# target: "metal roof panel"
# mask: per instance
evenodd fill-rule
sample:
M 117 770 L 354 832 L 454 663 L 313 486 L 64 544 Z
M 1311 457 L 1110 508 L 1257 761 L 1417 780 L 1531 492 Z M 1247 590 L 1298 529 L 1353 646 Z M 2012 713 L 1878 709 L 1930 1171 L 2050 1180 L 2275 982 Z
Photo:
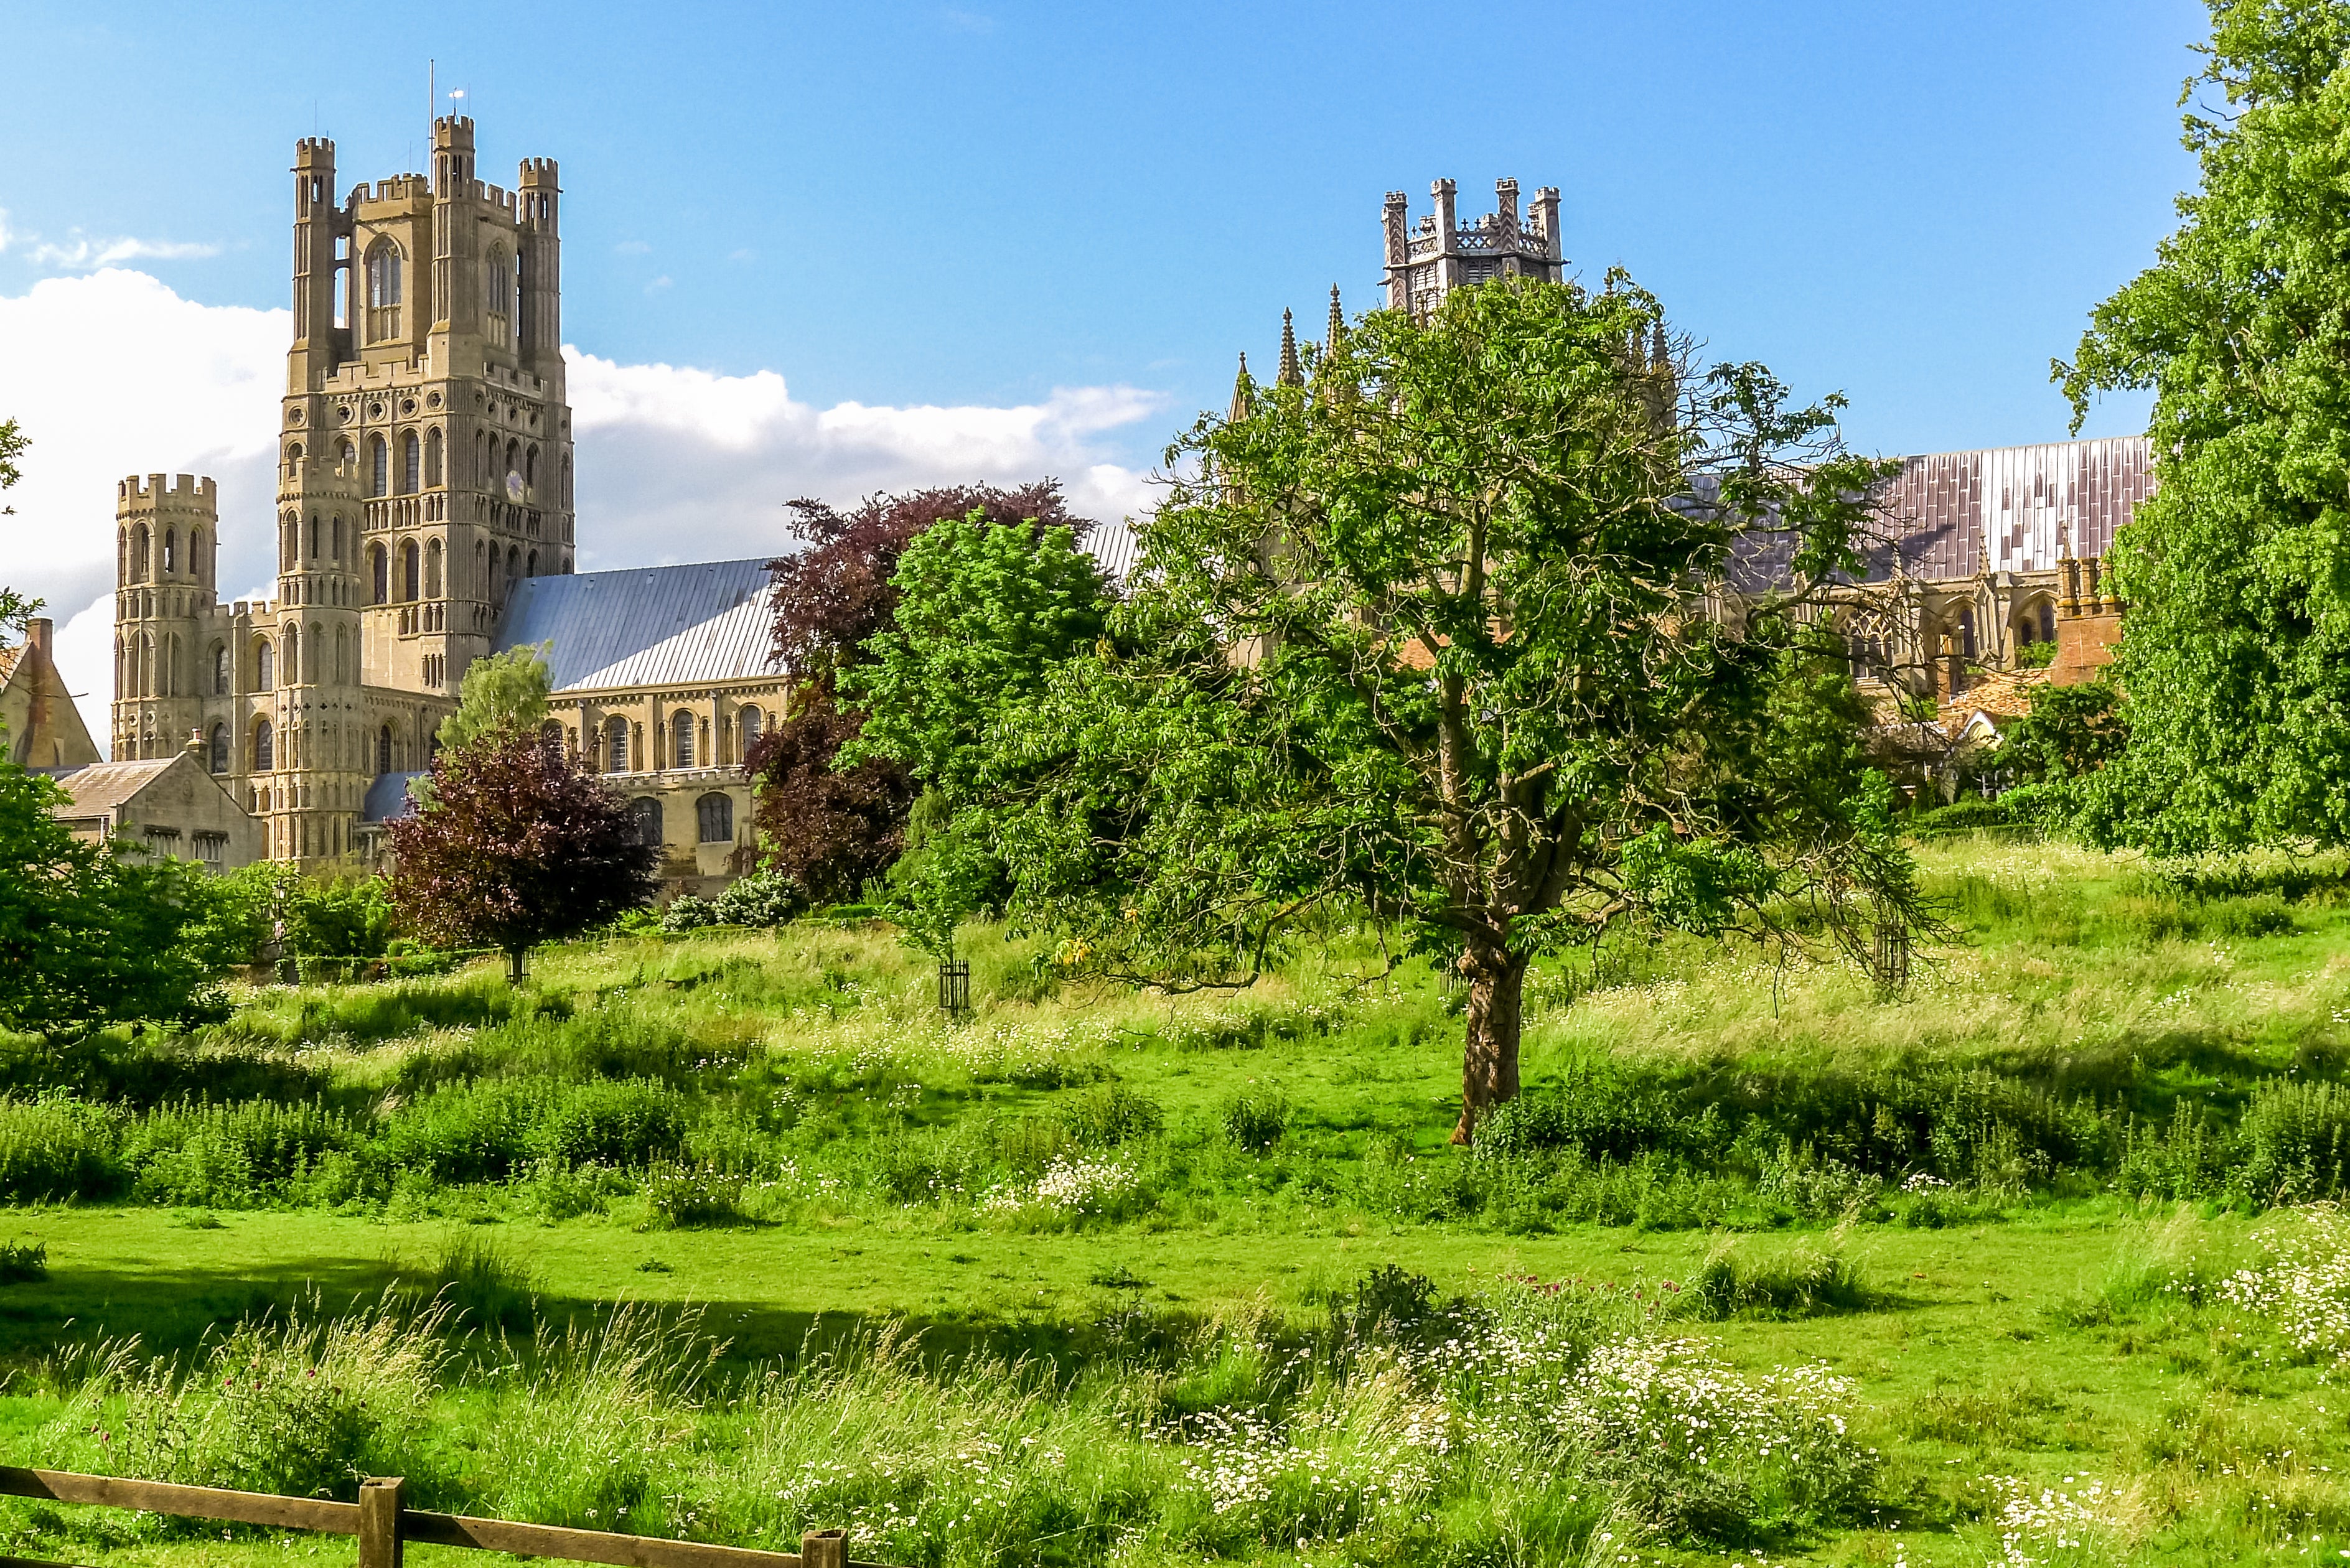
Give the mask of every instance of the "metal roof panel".
M 550 644 L 548 660 L 556 691 L 669 685 L 773 675 L 767 562 L 761 558 L 529 578 L 515 587 L 507 603 L 496 641 L 499 651 L 523 645 Z

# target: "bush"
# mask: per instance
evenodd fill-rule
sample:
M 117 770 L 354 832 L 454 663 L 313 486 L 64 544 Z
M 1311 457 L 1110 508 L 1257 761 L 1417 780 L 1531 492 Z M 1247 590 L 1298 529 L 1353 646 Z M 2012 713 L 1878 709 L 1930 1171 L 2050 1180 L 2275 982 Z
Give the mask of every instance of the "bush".
M 47 1280 L 48 1273 L 46 1241 L 0 1242 L 0 1284 L 36 1282 Z
M 2238 1193 L 2256 1205 L 2289 1205 L 2350 1193 L 2350 1089 L 2337 1084 L 2270 1079 L 2257 1089 L 2238 1127 L 2241 1162 L 2233 1184 Z
M 1221 1119 L 1225 1137 L 1236 1147 L 1256 1153 L 1267 1152 L 1278 1143 L 1287 1127 L 1291 1114 L 1290 1106 L 1278 1089 L 1268 1086 L 1230 1097 L 1222 1107 Z
M 1163 1127 L 1164 1113 L 1157 1101 L 1118 1085 L 1107 1085 L 1076 1096 L 1058 1106 L 1059 1120 L 1072 1140 L 1084 1146 L 1102 1147 L 1157 1136 Z
M 645 1186 L 650 1222 L 660 1227 L 681 1227 L 733 1221 L 741 1218 L 741 1202 L 746 1185 L 744 1179 L 707 1166 L 692 1167 L 665 1162 L 651 1167 Z
M 718 923 L 757 928 L 774 928 L 788 922 L 807 907 L 805 893 L 793 880 L 778 873 L 764 872 L 740 878 L 723 890 L 713 903 L 713 913 Z
M 14 1203 L 113 1196 L 127 1184 L 128 1172 L 120 1156 L 120 1116 L 103 1107 L 60 1096 L 46 1096 L 36 1101 L 0 1100 L 0 1198 Z
M 363 1139 L 343 1116 L 317 1104 L 283 1106 L 264 1100 L 230 1105 L 187 1104 L 159 1109 L 129 1127 L 123 1140 L 123 1160 L 137 1170 L 134 1193 L 149 1201 L 192 1207 L 247 1208 L 314 1169 L 328 1153 L 351 1150 Z
M 716 902 L 691 894 L 680 894 L 660 914 L 660 929 L 665 933 L 681 934 L 707 928 L 719 923 L 720 918 Z
M 592 1163 L 633 1169 L 646 1168 L 658 1159 L 674 1158 L 683 1146 L 688 1121 L 684 1101 L 676 1090 L 653 1079 L 633 1078 L 617 1081 L 592 1081 L 569 1086 L 553 1102 L 533 1140 L 538 1153 L 574 1165 Z
M 462 1081 L 439 1086 L 393 1113 L 383 1125 L 377 1142 L 380 1159 L 391 1168 L 417 1171 L 436 1182 L 448 1185 L 503 1181 L 522 1168 L 536 1151 L 533 1137 L 559 1087 L 547 1079 Z

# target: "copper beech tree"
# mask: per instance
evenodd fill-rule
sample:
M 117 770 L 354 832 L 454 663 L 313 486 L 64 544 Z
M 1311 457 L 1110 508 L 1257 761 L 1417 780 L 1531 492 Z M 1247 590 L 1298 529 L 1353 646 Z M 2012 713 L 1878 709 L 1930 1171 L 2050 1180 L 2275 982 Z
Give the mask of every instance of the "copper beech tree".
M 446 946 L 497 949 L 508 955 L 510 977 L 519 984 L 531 947 L 580 934 L 650 900 L 656 891 L 660 848 L 643 842 L 625 796 L 600 778 L 585 772 L 558 736 L 536 731 L 494 730 L 436 757 L 421 809 L 389 823 L 393 859 L 391 895 L 402 925 Z
M 1204 417 L 1168 454 L 1178 481 L 1138 535 L 1142 555 L 1105 639 L 1054 667 L 1038 695 L 997 719 L 961 820 L 1007 868 L 1015 926 L 1056 934 L 1063 969 L 1172 989 L 1250 983 L 1300 922 L 1364 915 L 1446 963 L 1468 986 L 1458 1142 L 1517 1090 L 1523 987 L 1530 961 L 1546 950 L 1588 945 L 1626 921 L 1794 942 L 1815 931 L 1879 970 L 1921 910 L 1889 818 L 1891 792 L 1830 709 L 1851 710 L 1850 680 L 1798 610 L 1836 574 L 1852 570 L 1883 464 L 1842 452 L 1831 402 L 1797 410 L 1760 366 L 1730 366 L 1699 376 L 1679 363 L 1654 299 L 1617 277 L 1605 290 L 1507 280 L 1454 291 L 1428 321 L 1383 311 L 1338 336 L 1301 386 L 1242 387 L 1241 418 Z

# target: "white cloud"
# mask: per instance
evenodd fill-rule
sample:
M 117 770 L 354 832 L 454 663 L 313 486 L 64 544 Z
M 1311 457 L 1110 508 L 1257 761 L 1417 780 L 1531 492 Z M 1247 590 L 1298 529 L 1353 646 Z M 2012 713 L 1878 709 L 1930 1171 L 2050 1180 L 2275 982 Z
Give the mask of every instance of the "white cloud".
M 7 213 L 5 209 L 0 209 L 0 253 L 5 253 L 8 246 L 11 236 L 7 223 Z
M 221 246 L 204 243 L 156 241 L 128 237 L 107 239 L 88 237 L 76 229 L 69 244 L 42 243 L 33 246 L 28 256 L 36 265 L 65 269 L 112 266 L 123 262 L 144 259 L 197 259 L 219 254 Z
M 669 275 L 660 275 L 644 286 L 644 292 L 649 295 L 666 290 L 672 286 L 673 280 Z
M 270 580 L 275 450 L 289 313 L 199 305 L 142 273 L 107 268 L 84 276 L 48 278 L 0 301 L 0 417 L 17 417 L 31 439 L 23 483 L 7 494 L 18 515 L 0 521 L 0 583 L 47 598 L 59 623 L 59 660 L 95 736 L 109 730 L 114 485 L 129 473 L 198 472 L 218 479 L 223 524 L 220 581 L 239 586 Z M 1048 474 L 1063 479 L 1076 511 L 1111 523 L 1149 504 L 1145 476 L 1109 461 L 1098 439 L 1159 410 L 1158 396 L 1128 387 L 1060 389 L 1040 402 L 1012 407 L 839 405 L 822 410 L 795 400 L 775 370 L 734 377 L 670 365 L 624 365 L 567 349 L 577 447 L 580 569 L 773 555 L 790 547 L 781 503 L 806 494 L 848 504 L 875 490 L 983 481 L 1017 483 Z
M 652 248 L 649 243 L 639 240 L 629 240 L 616 244 L 613 248 L 617 254 L 649 254 Z

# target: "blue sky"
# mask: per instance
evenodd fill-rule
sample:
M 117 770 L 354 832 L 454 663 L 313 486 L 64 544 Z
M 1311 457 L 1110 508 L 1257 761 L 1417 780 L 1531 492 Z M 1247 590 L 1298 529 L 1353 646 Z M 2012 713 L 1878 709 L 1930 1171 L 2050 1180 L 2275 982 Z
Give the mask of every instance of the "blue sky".
M 134 237 L 148 247 L 123 261 L 205 306 L 283 306 L 290 143 L 315 128 L 336 138 L 346 181 L 421 167 L 429 56 L 479 121 L 484 174 L 506 181 L 522 154 L 559 158 L 566 189 L 566 337 L 593 355 L 743 375 L 773 369 L 807 403 L 1024 405 L 1066 386 L 1142 388 L 1164 404 L 1100 440 L 1118 462 L 1143 467 L 1191 410 L 1223 400 L 1237 348 L 1270 357 L 1284 304 L 1316 331 L 1334 280 L 1357 309 L 1374 302 L 1381 192 L 1456 177 L 1465 214 L 1486 211 L 1495 176 L 1563 188 L 1568 254 L 1588 274 L 1622 262 L 1717 356 L 1765 359 L 1804 393 L 1846 389 L 1857 444 L 1906 452 L 2059 437 L 2065 413 L 2046 376 L 2099 297 L 2147 263 L 2192 167 L 2178 145 L 2176 97 L 2204 15 L 2181 0 L 1929 3 L 1045 5 L 962 0 L 954 5 L 16 5 L 8 11 L 0 201 L 14 244 L 0 252 L 0 296 L 71 266 L 74 244 Z M 2103 410 L 2091 433 L 2136 429 L 2141 407 Z

